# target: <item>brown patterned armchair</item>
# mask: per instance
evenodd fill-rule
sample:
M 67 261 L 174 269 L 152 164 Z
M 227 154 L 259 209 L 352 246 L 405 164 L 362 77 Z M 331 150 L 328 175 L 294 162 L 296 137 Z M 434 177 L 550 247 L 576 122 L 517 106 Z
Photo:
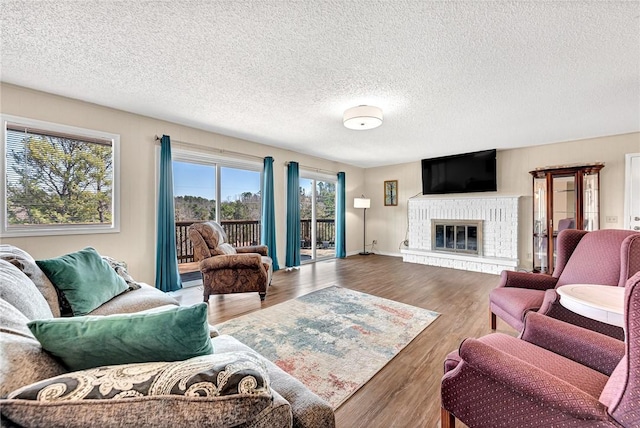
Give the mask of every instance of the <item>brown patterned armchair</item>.
M 608 229 L 589 232 L 580 230 L 567 229 L 560 232 L 557 239 L 557 257 L 553 275 L 502 271 L 500 284 L 490 293 L 490 306 L 491 328 L 496 330 L 496 315 L 516 330 L 521 331 L 523 327 L 524 317 L 529 310 L 620 339 L 624 338 L 622 328 L 603 323 L 577 314 L 563 307 L 556 289 L 562 285 L 579 283 L 624 286 L 627 280 L 640 270 L 640 233 L 627 230 Z
M 272 261 L 268 254 L 268 247 L 263 245 L 240 247 L 234 247 L 226 242 L 227 237 L 221 226 L 217 222 L 210 221 L 203 223 L 195 223 L 188 227 L 189 237 L 194 247 L 194 260 L 200 263 L 200 269 L 203 275 L 204 295 L 204 301 L 208 302 L 210 294 L 223 294 L 247 292 L 258 292 L 262 301 L 266 296 L 267 288 L 270 284 L 272 276 Z
M 626 282 L 624 308 L 625 336 L 623 341 L 533 312 L 527 314 L 520 339 L 498 332 L 476 339 L 467 339 L 460 346 L 459 351 L 450 353 L 445 362 L 445 373 L 441 382 L 441 427 L 454 428 L 456 418 L 474 428 L 505 427 L 640 427 L 640 272 Z

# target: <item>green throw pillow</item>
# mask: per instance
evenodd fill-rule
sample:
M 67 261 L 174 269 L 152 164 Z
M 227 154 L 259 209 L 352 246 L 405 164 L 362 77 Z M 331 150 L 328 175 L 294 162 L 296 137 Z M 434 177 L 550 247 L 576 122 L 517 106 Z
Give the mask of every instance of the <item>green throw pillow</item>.
M 56 287 L 62 291 L 71 306 L 74 315 L 85 315 L 128 289 L 128 285 L 93 248 L 89 247 L 77 252 L 46 260 L 36 260 L 37 264 Z
M 28 322 L 28 327 L 41 344 L 42 348 L 60 359 L 70 371 L 78 370 L 108 365 L 149 362 L 169 361 L 178 361 L 213 353 L 207 318 L 208 304 L 200 303 L 190 307 L 173 307 L 158 312 L 46 319 Z

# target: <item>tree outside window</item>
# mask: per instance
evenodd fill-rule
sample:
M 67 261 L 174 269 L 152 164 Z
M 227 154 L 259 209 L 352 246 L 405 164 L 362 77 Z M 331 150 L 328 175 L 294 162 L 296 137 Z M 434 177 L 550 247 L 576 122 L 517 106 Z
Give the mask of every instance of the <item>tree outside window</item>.
M 52 129 L 41 129 L 6 121 L 4 129 L 4 159 L 6 207 L 6 220 L 2 230 L 9 234 L 14 231 L 27 235 L 68 233 L 71 228 L 78 230 L 99 227 L 106 229 L 114 229 L 114 174 L 115 164 L 114 139 L 98 138 L 85 135 L 76 135 Z

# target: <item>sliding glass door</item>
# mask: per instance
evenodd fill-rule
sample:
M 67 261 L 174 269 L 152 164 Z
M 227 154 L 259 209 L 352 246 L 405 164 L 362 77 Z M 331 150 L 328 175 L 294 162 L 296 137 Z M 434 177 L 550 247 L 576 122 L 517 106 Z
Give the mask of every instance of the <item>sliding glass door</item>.
M 177 252 L 179 264 L 193 261 L 192 245 L 188 238 L 187 228 L 193 223 L 213 220 L 220 223 L 228 236 L 228 242 L 235 246 L 257 245 L 260 241 L 261 201 L 261 194 L 260 190 L 262 165 L 255 163 L 235 162 L 204 155 L 200 153 L 176 150 L 173 157 L 174 190 Z
M 325 178 L 309 176 L 302 171 L 300 175 L 300 208 L 301 234 L 300 238 L 301 246 L 300 254 L 302 263 L 335 257 L 335 218 L 336 196 L 336 181 Z

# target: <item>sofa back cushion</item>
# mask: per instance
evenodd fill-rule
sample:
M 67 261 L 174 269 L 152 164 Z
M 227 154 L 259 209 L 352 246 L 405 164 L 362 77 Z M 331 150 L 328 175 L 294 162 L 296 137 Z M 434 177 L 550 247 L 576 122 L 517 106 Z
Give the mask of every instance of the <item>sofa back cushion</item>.
M 21 386 L 65 373 L 66 371 L 62 365 L 42 349 L 40 344 L 31 333 L 27 326 L 28 318 L 19 310 L 4 300 L 0 298 L 0 396 L 4 396 L 9 392 Z
M 53 318 L 53 314 L 47 302 L 35 285 L 26 275 L 15 266 L 8 261 L 0 259 L 0 297 L 18 310 L 30 320 L 38 319 Z
M 0 247 L 0 259 L 8 261 L 17 267 L 34 283 L 36 287 L 44 297 L 48 304 L 54 317 L 61 316 L 58 292 L 54 286 L 45 274 L 37 265 L 31 255 L 25 251 L 12 245 L 2 244 Z
M 143 311 L 163 306 L 170 305 L 179 306 L 179 302 L 168 294 L 163 292 L 156 288 L 144 283 L 140 283 L 140 289 L 121 294 L 105 303 L 89 313 L 88 315 L 106 315 L 132 313 Z

